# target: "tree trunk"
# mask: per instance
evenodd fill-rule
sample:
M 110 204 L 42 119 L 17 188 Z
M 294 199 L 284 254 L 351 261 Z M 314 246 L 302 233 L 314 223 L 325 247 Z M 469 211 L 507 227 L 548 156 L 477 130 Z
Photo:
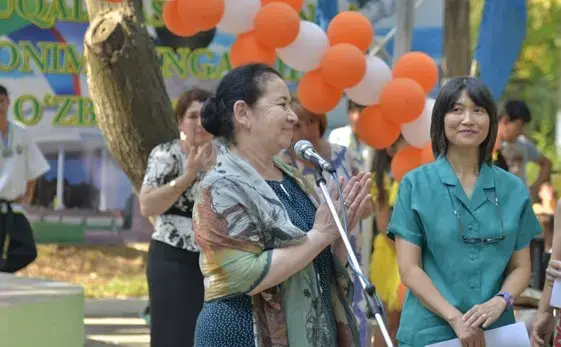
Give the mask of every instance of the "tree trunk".
M 444 6 L 445 40 L 444 44 L 445 54 L 445 58 L 443 66 L 444 74 L 447 78 L 455 76 L 464 76 L 469 74 L 472 58 L 471 54 L 470 27 L 469 17 L 470 11 L 470 0 L 444 0 Z
M 148 156 L 152 148 L 158 144 L 178 137 L 178 130 L 172 115 L 171 103 L 165 87 L 154 45 L 142 20 L 142 0 L 126 0 L 117 4 L 102 0 L 86 0 L 90 23 L 84 38 L 84 52 L 90 93 L 94 107 L 97 123 L 105 139 L 109 151 L 131 181 L 137 192 L 141 186 Z

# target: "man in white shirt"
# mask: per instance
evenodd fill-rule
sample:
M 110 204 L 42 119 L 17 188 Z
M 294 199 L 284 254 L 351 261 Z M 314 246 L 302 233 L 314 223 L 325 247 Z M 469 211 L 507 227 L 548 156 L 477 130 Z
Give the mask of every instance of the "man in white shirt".
M 37 146 L 24 127 L 8 119 L 10 101 L 7 89 L 0 85 L 0 272 L 7 272 L 12 273 L 22 269 L 35 260 L 37 253 L 31 227 L 24 213 L 24 206 L 30 204 L 33 198 L 36 180 L 49 170 L 50 166 Z
M 552 162 L 541 153 L 533 143 L 523 134 L 526 126 L 531 120 L 531 114 L 529 109 L 525 102 L 513 100 L 506 103 L 500 120 L 502 128 L 501 135 L 500 151 L 507 164 L 509 171 L 519 177 L 527 184 L 526 169 L 527 162 L 533 162 L 541 167 L 537 179 L 530 186 L 530 191 L 533 198 L 536 199 L 541 185 L 549 180 L 551 172 Z

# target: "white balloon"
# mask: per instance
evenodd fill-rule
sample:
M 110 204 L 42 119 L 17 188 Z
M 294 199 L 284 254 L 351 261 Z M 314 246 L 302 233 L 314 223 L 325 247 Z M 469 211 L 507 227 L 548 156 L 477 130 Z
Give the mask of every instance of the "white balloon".
M 260 0 L 224 0 L 225 4 L 224 14 L 216 28 L 223 32 L 236 35 L 251 31 L 253 29 L 254 19 L 261 6 Z
M 435 100 L 431 98 L 427 98 L 424 109 L 421 115 L 413 122 L 407 123 L 401 125 L 401 131 L 404 138 L 411 146 L 419 148 L 423 148 L 429 143 L 430 139 L 430 132 L 432 113 L 433 108 Z
M 388 82 L 392 81 L 392 73 L 390 67 L 381 59 L 375 56 L 367 56 L 366 60 L 367 64 L 367 68 L 365 74 L 360 82 L 351 88 L 345 90 L 346 95 L 353 101 L 358 104 L 366 106 L 377 104 L 379 101 L 382 90 Z
M 309 21 L 301 21 L 300 30 L 298 35 L 294 41 L 289 45 L 276 50 L 278 57 L 288 66 L 298 71 L 307 72 L 315 69 L 319 67 L 323 55 L 329 46 L 329 41 L 327 36 L 321 27 L 314 23 Z

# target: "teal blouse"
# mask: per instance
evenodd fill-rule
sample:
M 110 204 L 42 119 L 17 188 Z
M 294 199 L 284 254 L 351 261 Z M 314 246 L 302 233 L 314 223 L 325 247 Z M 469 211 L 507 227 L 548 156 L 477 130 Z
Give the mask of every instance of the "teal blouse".
M 528 189 L 519 178 L 495 166 L 483 164 L 470 200 L 466 195 L 448 161 L 443 155 L 434 162 L 420 167 L 408 173 L 402 180 L 388 230 L 389 238 L 400 237 L 420 247 L 422 251 L 422 267 L 440 293 L 451 304 L 464 313 L 477 304 L 485 303 L 499 292 L 504 281 L 508 264 L 514 252 L 528 247 L 532 239 L 541 232 L 541 227 L 533 211 Z M 401 345 L 420 346 L 456 338 L 454 331 L 449 324 L 427 308 L 408 290 L 405 300 L 397 337 Z M 513 310 L 509 308 L 489 329 L 515 323 Z M 492 243 L 470 243 L 470 239 L 501 239 Z M 454 214 L 455 209 L 459 217 Z

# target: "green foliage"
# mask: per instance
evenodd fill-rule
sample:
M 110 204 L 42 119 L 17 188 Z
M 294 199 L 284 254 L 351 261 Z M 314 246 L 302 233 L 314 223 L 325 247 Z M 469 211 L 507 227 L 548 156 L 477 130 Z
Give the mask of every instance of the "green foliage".
M 537 145 L 554 163 L 554 169 L 561 170 L 561 162 L 557 158 L 557 152 L 555 146 L 555 128 L 557 113 L 561 100 L 559 89 L 561 82 L 561 0 L 527 0 L 528 14 L 526 37 L 518 60 L 505 91 L 501 101 L 509 99 L 519 99 L 527 102 L 531 110 L 533 119 L 527 130 L 527 134 Z M 476 46 L 479 25 L 481 18 L 484 0 L 471 0 L 470 27 L 472 47 Z M 531 165 L 528 172 L 530 181 L 537 175 L 537 167 Z

